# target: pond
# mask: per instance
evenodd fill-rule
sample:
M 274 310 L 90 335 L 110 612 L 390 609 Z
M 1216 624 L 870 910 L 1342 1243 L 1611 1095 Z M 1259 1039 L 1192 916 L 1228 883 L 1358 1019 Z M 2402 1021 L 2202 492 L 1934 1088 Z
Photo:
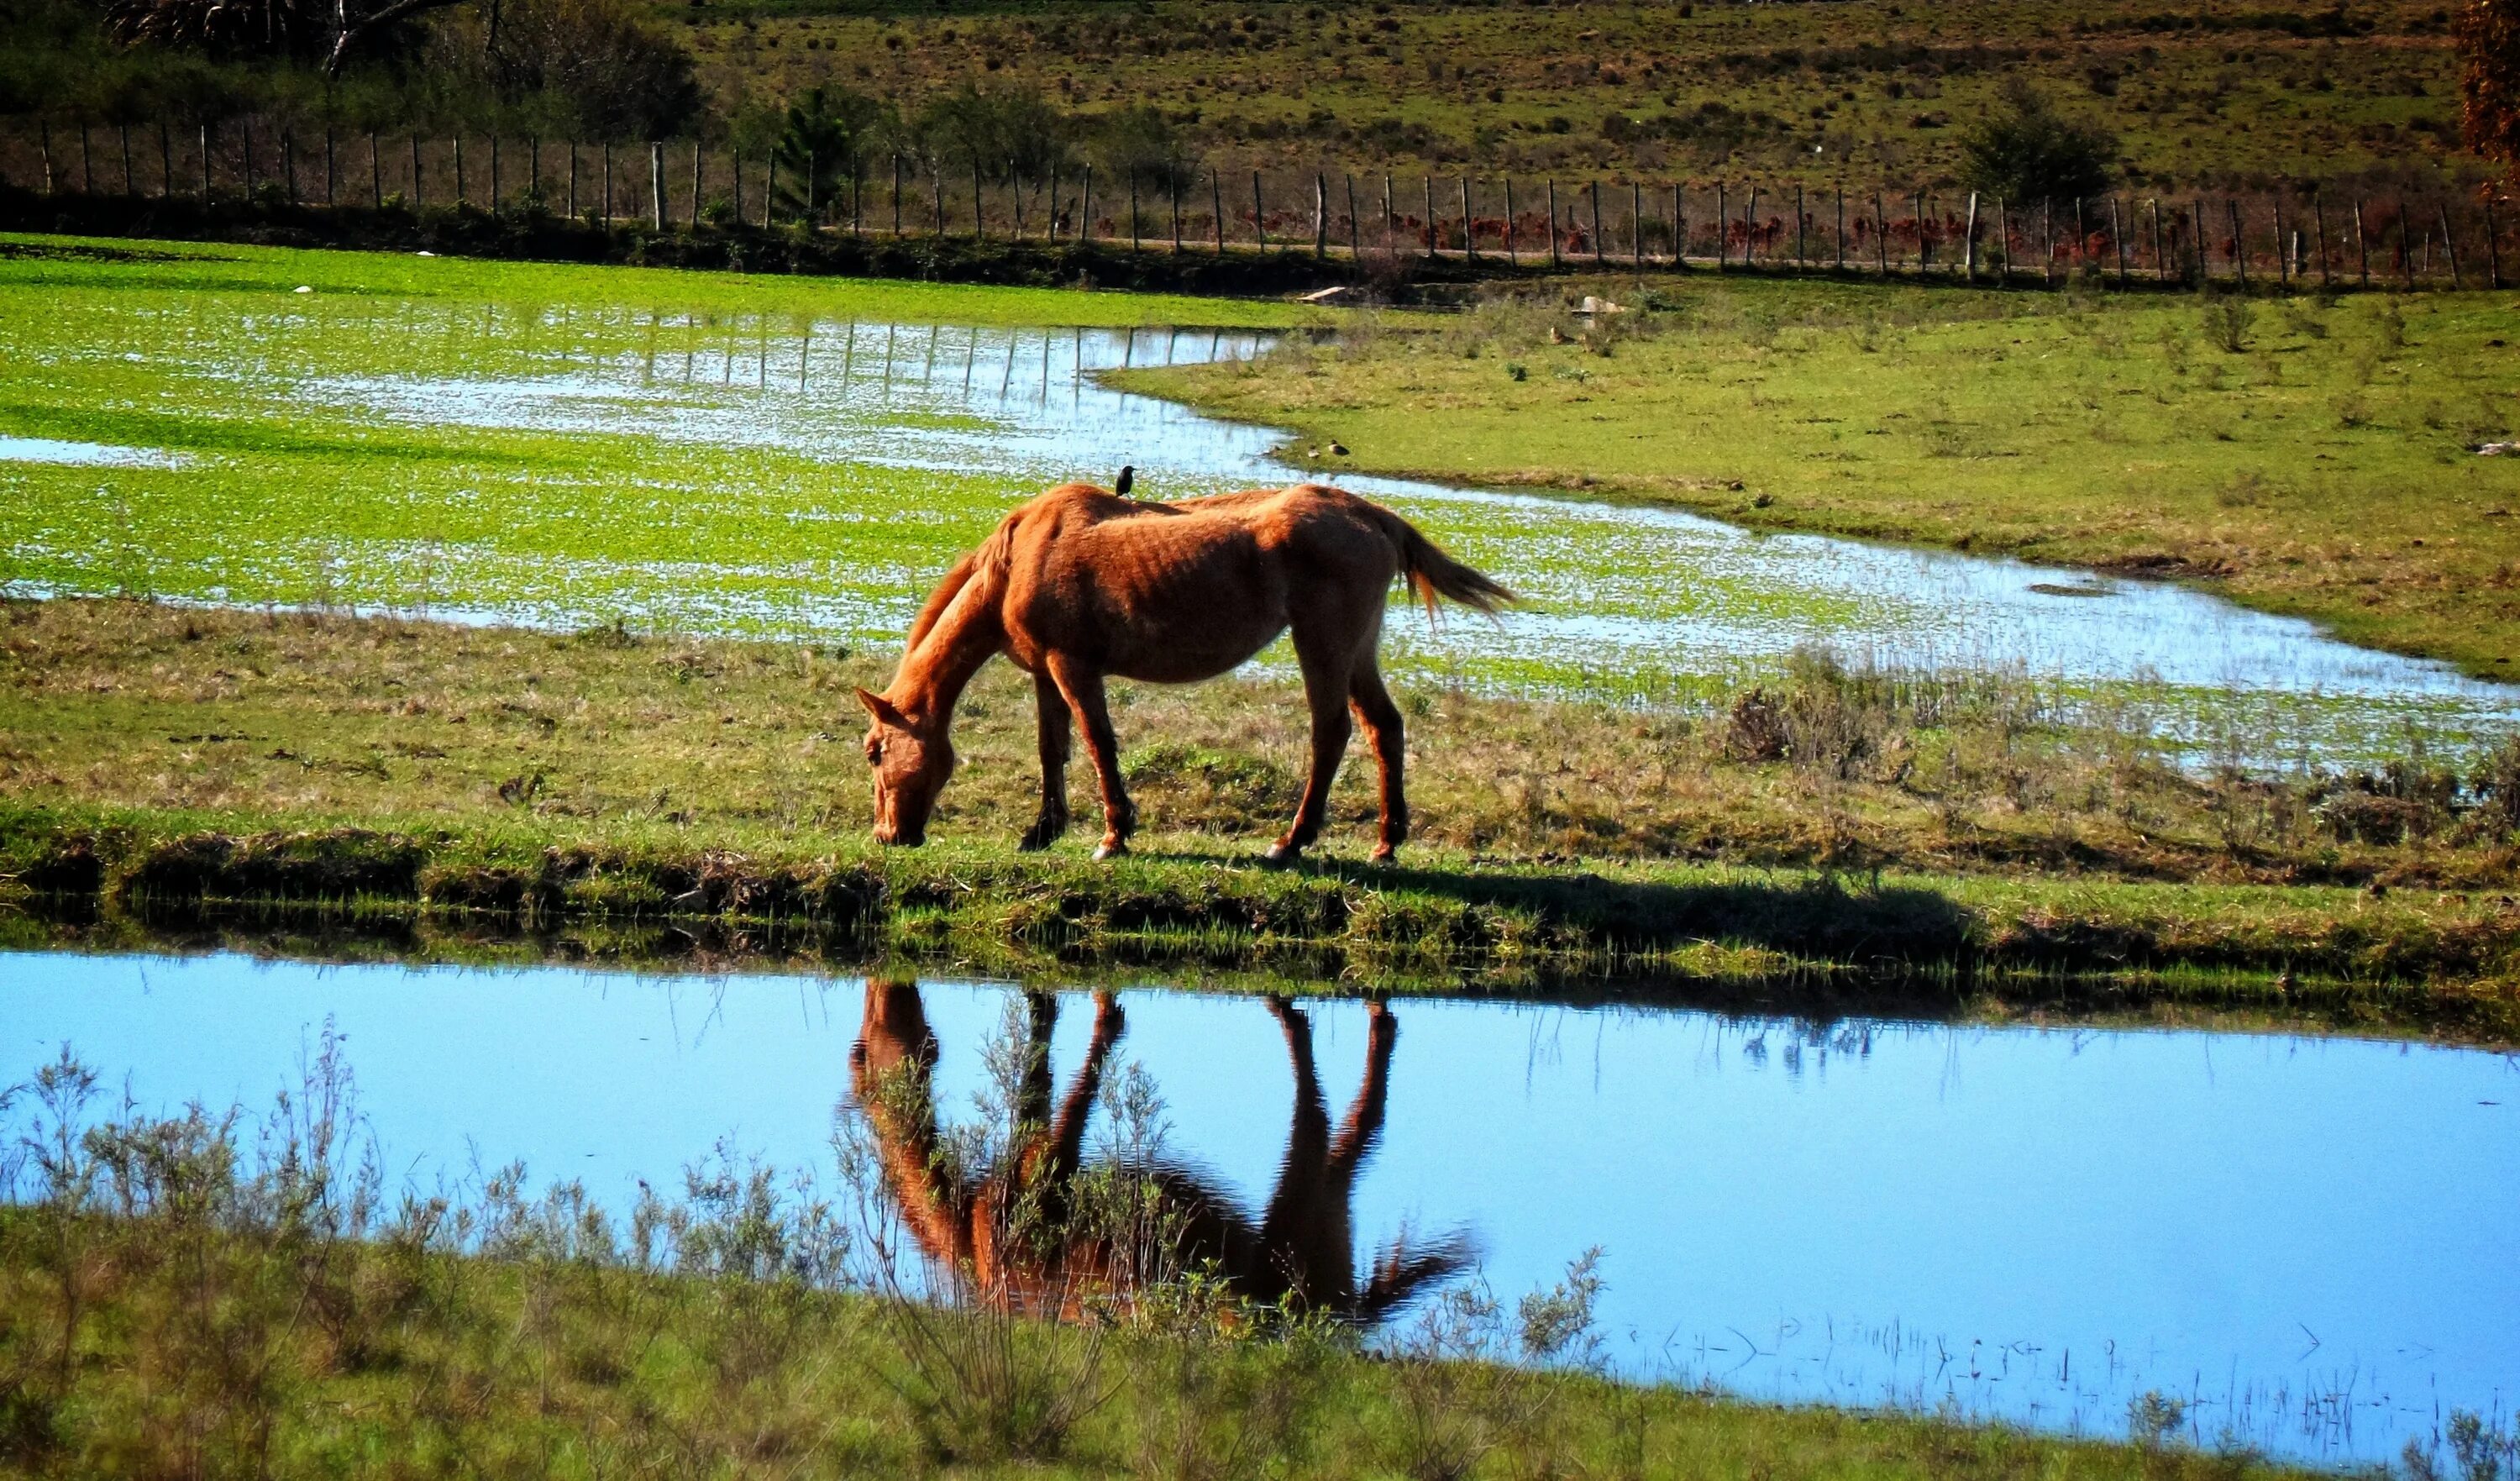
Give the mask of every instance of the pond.
M 1100 1036 L 1111 1070 L 1136 1063 L 1161 1098 L 1167 1162 L 1284 1252 L 1305 1245 L 1317 1289 L 1363 1281 L 1374 1258 L 1398 1250 L 1476 1273 L 1507 1298 L 1551 1281 L 1585 1248 L 1603 1250 L 1602 1327 L 1622 1370 L 1783 1401 L 1916 1408 L 2118 1436 L 2131 1399 L 2153 1390 L 2189 1401 L 2189 1434 L 2326 1462 L 2386 1460 L 2460 1408 L 2507 1417 L 2520 1381 L 2520 1060 L 2489 1052 L 2331 1038 L 1775 1018 L 1439 1000 L 1301 1003 L 1145 989 L 1120 992 L 1106 1019 L 1084 993 L 1050 997 L 1052 1080 L 1063 1093 Z M 672 976 L 564 969 L 315 965 L 242 957 L 0 955 L 0 1017 L 16 1078 L 68 1044 L 145 1108 L 269 1104 L 332 1024 L 387 1166 L 423 1189 L 522 1158 L 537 1181 L 575 1177 L 617 1209 L 643 1177 L 663 1187 L 718 1145 L 830 1176 L 833 1107 L 852 1093 L 852 1047 L 892 1053 L 922 1019 L 940 1045 L 937 1105 L 970 1121 L 987 1042 L 1022 995 L 1002 984 L 786 975 Z
M 0 351 L 23 350 L 31 394 L 80 402 L 96 436 L 171 450 L 182 466 L 0 464 L 18 510 L 0 516 L 0 588 L 29 593 L 133 590 L 183 600 L 299 603 L 577 628 L 625 618 L 655 630 L 891 644 L 935 575 L 1016 499 L 1066 477 L 1108 479 L 1126 462 L 1152 498 L 1305 477 L 1274 455 L 1281 436 L 1100 384 L 1101 370 L 1255 355 L 1267 341 L 1246 332 L 1033 330 L 665 312 L 622 306 L 505 306 L 338 295 L 271 306 L 268 296 L 205 292 L 163 298 L 101 292 L 77 314 L 0 320 Z M 2520 721 L 2520 688 L 2469 680 L 2446 665 L 2367 651 L 2181 587 L 1816 536 L 1759 534 L 1676 511 L 1358 477 L 1340 481 L 1389 503 L 1530 600 L 1501 620 L 1394 618 L 1391 666 L 1407 679 L 1632 702 L 1689 702 L 1814 649 L 1859 663 L 1951 675 L 2003 675 L 2044 689 L 2055 706 L 2155 730 L 2196 754 L 2279 766 L 2404 753 L 2409 733 L 2453 751 Z

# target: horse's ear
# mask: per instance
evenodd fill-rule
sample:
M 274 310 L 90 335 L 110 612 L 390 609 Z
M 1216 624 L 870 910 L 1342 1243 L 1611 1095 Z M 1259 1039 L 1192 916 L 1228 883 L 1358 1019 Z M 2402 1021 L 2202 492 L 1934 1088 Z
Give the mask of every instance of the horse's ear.
M 875 719 L 880 722 L 902 728 L 909 728 L 909 722 L 906 716 L 894 703 L 882 696 L 861 687 L 854 691 L 861 703 Z

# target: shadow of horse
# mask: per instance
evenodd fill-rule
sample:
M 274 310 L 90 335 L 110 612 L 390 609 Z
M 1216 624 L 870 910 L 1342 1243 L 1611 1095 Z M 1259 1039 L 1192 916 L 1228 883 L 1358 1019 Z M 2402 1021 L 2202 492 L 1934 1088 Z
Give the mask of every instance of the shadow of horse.
M 1395 902 L 1414 895 L 1457 906 L 1467 915 L 1453 922 L 1432 919 L 1411 923 L 1419 939 L 1474 947 L 1476 940 L 1443 941 L 1446 925 L 1476 935 L 1478 912 L 1508 912 L 1584 947 L 1646 952 L 1715 941 L 1857 966 L 1908 966 L 1963 963 L 1973 958 L 1982 934 L 1974 911 L 1939 891 L 1823 871 L 1792 876 L 1674 882 L 1615 878 L 1589 872 L 1486 868 L 1455 870 L 1313 858 L 1279 864 L 1248 853 L 1173 851 L 1141 854 L 1141 858 L 1241 872 L 1282 872 L 1323 883 L 1371 889 Z M 1234 904 L 1220 898 L 1205 910 L 1151 923 L 1196 925 L 1220 919 Z

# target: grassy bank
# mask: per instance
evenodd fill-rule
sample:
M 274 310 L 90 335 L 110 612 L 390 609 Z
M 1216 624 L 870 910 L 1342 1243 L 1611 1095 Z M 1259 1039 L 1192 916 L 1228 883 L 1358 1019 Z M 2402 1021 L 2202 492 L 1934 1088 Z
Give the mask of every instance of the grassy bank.
M 1470 1478 L 1529 1475 L 2154 1478 L 2298 1474 L 2241 1454 L 2198 1452 L 2176 1400 L 2138 1400 L 2132 1444 L 2067 1439 L 1915 1415 L 1752 1406 L 1699 1387 L 1624 1385 L 1600 1375 L 1588 1266 L 1512 1310 L 1472 1290 L 1433 1296 L 1378 1332 L 1246 1302 L 1203 1275 L 1157 1260 L 1153 1278 L 1091 1287 L 1098 1319 L 1061 1326 L 1012 1316 L 978 1292 L 941 1307 L 918 1298 L 860 1117 L 841 1117 L 836 1185 L 730 1158 L 691 1170 L 679 1195 L 646 1191 L 624 1219 L 570 1181 L 536 1189 L 518 1166 L 426 1192 L 391 1188 L 361 1126 L 339 1041 L 328 1034 L 298 1088 L 268 1111 L 202 1109 L 161 1121 L 101 1095 L 101 1076 L 66 1052 L 6 1099 L 11 1203 L 0 1211 L 0 1461 L 24 1475 L 623 1474 Z M 1037 1231 L 1056 1239 L 1114 1217 L 1078 1211 Z M 1132 1175 L 1097 1164 L 1126 1209 Z
M 2189 580 L 2245 605 L 2312 618 L 2352 642 L 2451 659 L 2477 676 L 2510 678 L 2520 657 L 2520 459 L 2478 457 L 2471 448 L 2520 432 L 2520 322 L 2507 294 L 2137 300 L 2071 294 L 1968 295 L 1699 278 L 1675 288 L 1604 282 L 1544 294 L 1501 294 L 1439 335 L 1353 335 L 1334 354 L 1298 345 L 1260 364 L 1136 371 L 1122 380 L 1233 418 L 1294 428 L 1323 466 L 1666 502 L 1754 526 L 1881 538 Z M 1631 308 L 1594 323 L 1567 310 L 1587 292 Z
M 1323 860 L 1298 872 L 1265 870 L 1255 856 L 1288 809 L 1305 743 L 1293 687 L 1260 680 L 1171 690 L 1123 685 L 1113 699 L 1146 827 L 1136 858 L 1096 867 L 1085 827 L 1046 858 L 1012 851 L 1037 804 L 1030 697 L 1002 664 L 975 685 L 957 734 L 965 761 L 924 851 L 875 850 L 852 686 L 880 682 L 885 659 L 819 647 L 642 638 L 613 629 L 567 636 L 426 623 L 67 601 L 11 605 L 0 637 L 0 865 L 20 890 L 180 915 L 208 903 L 296 902 L 560 922 L 781 918 L 884 949 L 1006 965 L 1138 962 L 1514 983 L 1637 970 L 1746 979 L 1816 968 L 2020 973 L 2030 1002 L 2058 974 L 2087 976 L 2097 998 L 2183 997 L 2498 1035 L 2512 1031 L 2509 786 L 2406 765 L 2391 774 L 2280 783 L 2191 777 L 2159 761 L 2140 735 L 2057 723 L 2020 695 L 1893 684 L 1820 666 L 1699 719 L 1406 689 L 1418 838 L 1398 870 L 1367 868 L 1370 775 L 1343 776 Z

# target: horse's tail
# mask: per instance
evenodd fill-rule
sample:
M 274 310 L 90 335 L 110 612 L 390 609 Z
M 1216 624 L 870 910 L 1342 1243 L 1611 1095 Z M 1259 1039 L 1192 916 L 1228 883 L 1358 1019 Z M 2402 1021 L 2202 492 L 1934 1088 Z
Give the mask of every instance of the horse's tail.
M 1487 613 L 1494 613 L 1501 606 L 1519 600 L 1513 592 L 1490 577 L 1452 559 L 1404 518 L 1378 506 L 1372 506 L 1397 552 L 1400 567 L 1411 588 L 1433 618 L 1439 596 Z

